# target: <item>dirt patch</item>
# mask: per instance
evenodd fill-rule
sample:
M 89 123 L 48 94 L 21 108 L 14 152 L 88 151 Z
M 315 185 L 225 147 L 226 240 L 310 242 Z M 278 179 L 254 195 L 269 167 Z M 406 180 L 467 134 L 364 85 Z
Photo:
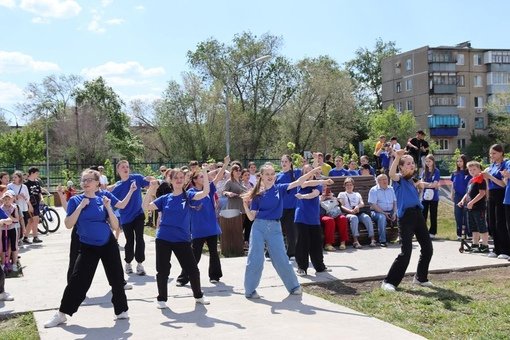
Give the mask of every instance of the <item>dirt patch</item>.
M 446 273 L 434 274 L 429 274 L 429 280 L 433 282 L 450 281 L 461 281 L 472 280 L 476 278 L 489 278 L 494 282 L 507 282 L 510 276 L 510 265 L 508 266 L 496 267 L 467 271 L 454 271 Z M 311 285 L 307 285 L 307 289 L 312 290 L 319 290 L 323 292 L 327 291 L 329 294 L 336 295 L 358 295 L 379 288 L 381 284 L 381 280 L 370 280 L 368 281 L 358 281 L 354 282 L 336 281 Z M 403 283 L 412 281 L 412 276 L 406 276 L 403 281 Z

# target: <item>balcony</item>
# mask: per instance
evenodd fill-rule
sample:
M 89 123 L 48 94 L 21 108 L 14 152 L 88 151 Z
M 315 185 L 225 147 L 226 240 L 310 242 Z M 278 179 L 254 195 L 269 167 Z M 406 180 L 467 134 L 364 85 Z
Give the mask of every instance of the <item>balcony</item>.
M 430 114 L 435 115 L 449 115 L 456 114 L 457 112 L 457 107 L 456 105 L 454 106 L 431 106 L 430 109 Z
M 430 93 L 433 94 L 453 94 L 457 93 L 457 85 L 453 84 L 454 85 L 442 84 L 432 84 L 431 86 Z
M 455 63 L 451 63 L 443 62 L 441 63 L 435 62 L 429 64 L 429 71 L 432 72 L 445 72 L 443 71 L 451 72 L 455 72 L 456 70 L 456 65 Z
M 451 114 L 449 115 L 433 115 L 428 118 L 428 123 L 431 136 L 435 136 L 450 137 L 458 135 L 458 129 L 460 125 L 460 119 L 459 115 L 455 114 Z
M 495 85 L 487 85 L 487 94 L 489 95 L 499 93 L 506 93 L 510 92 L 510 85 L 504 84 L 497 84 Z

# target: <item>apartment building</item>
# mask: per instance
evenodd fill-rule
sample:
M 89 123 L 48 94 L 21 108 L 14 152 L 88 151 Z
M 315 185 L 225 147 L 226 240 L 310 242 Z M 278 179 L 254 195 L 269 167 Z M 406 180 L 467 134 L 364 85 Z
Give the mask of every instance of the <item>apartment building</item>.
M 469 142 L 472 133 L 479 134 L 487 134 L 488 117 L 486 106 L 488 101 L 495 100 L 495 93 L 510 93 L 510 50 L 472 48 L 469 41 L 452 47 L 447 46 L 433 47 L 426 46 L 387 58 L 382 61 L 382 91 L 383 109 L 392 105 L 400 112 L 407 110 L 413 112 L 419 128 L 428 132 L 430 139 L 436 141 L 439 146 L 438 154 L 452 154 L 456 148 L 464 149 Z

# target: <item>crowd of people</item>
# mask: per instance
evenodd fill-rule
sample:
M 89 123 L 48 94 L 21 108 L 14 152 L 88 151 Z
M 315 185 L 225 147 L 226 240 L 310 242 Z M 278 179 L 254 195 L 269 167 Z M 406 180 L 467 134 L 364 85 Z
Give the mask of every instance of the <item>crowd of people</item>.
M 129 162 L 121 161 L 115 167 L 120 180 L 109 186 L 102 167 L 84 170 L 80 179 L 82 192 L 77 192 L 70 182 L 66 191 L 60 188 L 58 192 L 67 212 L 65 227 L 72 229 L 67 282 L 59 310 L 44 326 L 53 327 L 62 323 L 78 309 L 91 285 L 98 262 L 102 262 L 112 290 L 112 302 L 117 320 L 128 318 L 128 308 L 125 290 L 133 288 L 124 279 L 125 274 L 145 275 L 145 245 L 143 235 L 145 212 L 156 212 L 156 274 L 158 294 L 156 304 L 159 309 L 166 308 L 171 257 L 173 252 L 183 269 L 176 280 L 177 287 L 190 283 L 196 304 L 209 304 L 202 291 L 198 266 L 205 243 L 209 252 L 208 278 L 211 283 L 218 283 L 223 276 L 217 243 L 222 231 L 218 222 L 219 210 L 239 210 L 242 218 L 237 230 L 243 237 L 247 258 L 244 280 L 245 296 L 250 299 L 260 298 L 257 291 L 266 258 L 270 259 L 290 295 L 302 293 L 297 277 L 307 275 L 310 261 L 317 274 L 330 271 L 324 262 L 323 251 L 345 250 L 349 243 L 356 249 L 364 247 L 359 239 L 361 225 L 366 229 L 370 247 L 387 247 L 386 225 L 398 223 L 402 251 L 395 260 L 382 284 L 382 289 L 393 292 L 402 280 L 410 260 L 414 235 L 421 246 L 421 254 L 414 283 L 429 287 L 428 268 L 433 252 L 432 240 L 438 233 L 437 219 L 440 179 L 433 154 L 429 154 L 423 131 L 418 131 L 416 137 L 409 140 L 404 150 L 394 137 L 388 144 L 382 135 L 374 150 L 375 166 L 370 165 L 368 156 L 362 156 L 359 163 L 350 159 L 346 168 L 342 158 L 316 152 L 310 162 L 297 169 L 289 155 L 282 155 L 278 174 L 273 164 L 267 163 L 259 168 L 251 161 L 247 168 L 227 157 L 221 162 L 210 164 L 193 161 L 186 167 L 175 169 L 160 168 L 161 175 L 156 178 L 131 172 Z M 479 162 L 470 161 L 462 154 L 457 161 L 457 168 L 451 177 L 458 237 L 472 237 L 473 251 L 504 259 L 510 257 L 510 187 L 510 162 L 504 160 L 503 146 L 495 144 L 490 149 L 491 166 L 484 170 Z M 0 221 L 2 228 L 2 265 L 0 285 L 0 300 L 13 300 L 4 290 L 4 270 L 16 270 L 18 242 L 41 242 L 37 236 L 37 213 L 42 192 L 36 168 L 30 168 L 25 182 L 21 172 L 16 171 L 9 182 L 9 175 L 2 173 Z M 369 190 L 367 202 L 356 189 L 357 176 L 374 176 L 376 184 Z M 331 192 L 334 177 L 343 176 L 343 191 L 336 193 Z M 124 258 L 120 254 L 117 239 L 121 228 L 125 234 Z M 489 236 L 494 239 L 494 249 L 489 249 Z M 290 261 L 295 259 L 297 266 L 295 271 Z

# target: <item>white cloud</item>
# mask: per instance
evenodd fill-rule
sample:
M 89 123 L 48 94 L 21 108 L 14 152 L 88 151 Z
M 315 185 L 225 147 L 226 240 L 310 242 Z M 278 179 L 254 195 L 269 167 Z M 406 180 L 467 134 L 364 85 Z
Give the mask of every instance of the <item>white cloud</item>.
M 18 52 L 0 51 L 0 74 L 4 73 L 31 72 L 38 72 L 57 71 L 60 69 L 58 65 L 54 63 L 45 61 L 40 61 L 34 60 L 32 56 Z
M 130 61 L 123 63 L 111 62 L 111 61 L 96 67 L 83 69 L 81 73 L 87 77 L 91 78 L 95 78 L 100 76 L 107 77 L 123 76 L 134 77 L 143 77 L 143 78 L 160 76 L 166 73 L 163 67 L 146 68 L 138 62 Z
M 124 23 L 125 21 L 124 19 L 118 18 L 113 18 L 115 19 L 110 19 L 105 21 L 106 24 L 111 25 L 119 25 Z
M 145 7 L 142 5 L 138 5 L 134 7 L 135 9 L 136 10 L 141 11 L 145 10 Z
M 49 24 L 50 22 L 51 21 L 47 18 L 38 17 L 34 17 L 32 20 L 32 23 L 37 24 Z
M 92 32 L 100 34 L 107 32 L 105 28 L 101 26 L 100 21 L 101 21 L 101 17 L 99 14 L 95 13 L 94 12 L 92 20 L 88 25 L 87 29 Z
M 21 0 L 20 7 L 22 9 L 29 12 L 41 17 L 48 18 L 67 19 L 78 15 L 81 11 L 81 6 L 74 0 Z
M 0 82 L 0 107 L 5 106 L 10 106 L 16 103 L 21 101 L 23 98 L 23 90 L 14 83 L 6 82 Z
M 106 7 L 110 5 L 113 1 L 114 0 L 101 0 L 101 5 L 102 7 Z
M 13 8 L 17 5 L 16 4 L 14 0 L 0 0 L 0 6 L 1 6 L 9 8 Z

